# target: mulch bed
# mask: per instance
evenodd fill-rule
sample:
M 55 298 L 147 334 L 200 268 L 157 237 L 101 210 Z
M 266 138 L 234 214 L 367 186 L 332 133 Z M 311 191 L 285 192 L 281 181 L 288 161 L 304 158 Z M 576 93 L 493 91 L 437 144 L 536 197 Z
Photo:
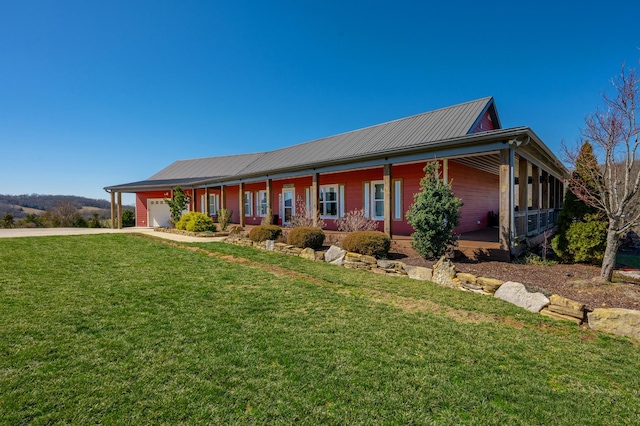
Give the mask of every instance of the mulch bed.
M 596 308 L 622 308 L 640 310 L 640 283 L 634 283 L 627 279 L 614 275 L 614 280 L 627 282 L 603 283 L 599 280 L 600 268 L 591 265 L 575 264 L 536 265 L 530 264 L 489 261 L 471 262 L 452 259 L 458 271 L 486 277 L 496 278 L 505 281 L 514 281 L 522 283 L 528 286 L 543 289 L 552 294 L 557 294 L 570 299 L 584 303 L 588 309 L 592 310 Z M 412 249 L 404 249 L 390 254 L 391 257 L 410 265 L 431 267 L 436 262 L 423 259 Z

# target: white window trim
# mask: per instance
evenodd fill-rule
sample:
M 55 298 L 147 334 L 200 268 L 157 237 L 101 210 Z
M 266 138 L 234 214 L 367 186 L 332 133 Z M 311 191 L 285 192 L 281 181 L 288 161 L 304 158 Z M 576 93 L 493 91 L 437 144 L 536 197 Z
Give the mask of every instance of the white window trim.
M 343 209 L 343 201 L 341 204 L 340 187 L 344 185 L 334 184 L 330 184 L 326 185 L 321 185 L 319 188 L 319 195 L 322 194 L 324 199 L 320 202 L 320 196 L 318 202 L 318 207 L 320 211 L 320 217 L 324 219 L 338 219 Z M 336 215 L 328 215 L 324 214 L 324 207 L 328 201 L 324 200 L 325 190 L 332 189 L 336 196 L 336 201 L 330 201 L 332 204 L 333 202 L 337 203 L 336 210 Z
M 394 195 L 393 193 L 394 203 L 394 207 L 393 220 L 403 220 L 402 193 L 402 180 L 398 179 L 393 181 Z
M 256 192 L 256 208 L 257 212 L 256 216 L 261 217 L 265 217 L 268 210 L 268 200 L 266 200 L 266 196 L 267 192 L 266 190 L 260 190 Z M 262 201 L 263 197 L 262 196 L 264 193 L 265 205 L 265 211 L 263 214 L 262 207 Z
M 376 216 L 375 213 L 376 202 L 382 201 L 383 205 L 383 213 L 384 211 L 384 183 L 383 179 L 378 181 L 370 181 L 371 186 L 370 203 L 370 217 L 375 220 L 384 220 L 384 212 L 382 216 Z M 376 185 L 383 185 L 383 199 L 379 200 L 375 198 L 375 189 Z
M 209 207 L 209 214 L 212 215 L 217 215 L 217 213 L 220 207 L 220 195 L 218 194 L 209 194 L 209 201 L 208 199 Z M 213 204 L 212 202 L 213 199 Z
M 243 198 L 244 208 L 244 215 L 245 217 L 249 217 L 253 216 L 253 196 L 251 192 L 252 191 L 245 191 L 244 194 Z

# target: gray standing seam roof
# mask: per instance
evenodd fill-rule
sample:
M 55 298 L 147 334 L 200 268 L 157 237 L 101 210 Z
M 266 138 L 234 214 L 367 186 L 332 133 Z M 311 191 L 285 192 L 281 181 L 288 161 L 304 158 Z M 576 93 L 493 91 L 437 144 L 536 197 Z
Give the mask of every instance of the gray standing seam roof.
M 353 158 L 399 150 L 467 135 L 480 115 L 492 104 L 492 97 L 481 99 L 380 124 L 264 153 L 259 160 L 252 163 L 240 172 L 241 175 L 264 173 L 299 166 L 311 166 L 315 164 L 342 161 Z
M 104 188 L 155 186 L 167 182 L 193 182 L 216 178 L 265 174 L 297 167 L 310 167 L 316 164 L 344 162 L 353 159 L 432 145 L 450 139 L 468 135 L 482 114 L 493 105 L 493 97 L 488 97 L 392 121 L 267 152 L 203 158 L 177 161 L 152 176 L 148 180 Z

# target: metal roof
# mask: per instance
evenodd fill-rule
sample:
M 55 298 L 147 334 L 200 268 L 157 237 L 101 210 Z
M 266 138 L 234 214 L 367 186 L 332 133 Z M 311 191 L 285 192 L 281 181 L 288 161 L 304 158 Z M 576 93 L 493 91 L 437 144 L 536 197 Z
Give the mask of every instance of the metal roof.
M 263 155 L 263 153 L 255 153 L 251 154 L 245 154 L 182 160 L 178 160 L 149 178 L 150 181 L 189 178 L 202 178 L 232 176 L 238 173 Z
M 239 177 L 274 173 L 279 171 L 313 167 L 320 164 L 346 163 L 360 159 L 424 148 L 436 148 L 439 144 L 468 135 L 485 112 L 489 111 L 494 119 L 494 123 L 499 129 L 500 124 L 492 96 L 348 132 L 268 152 L 182 160 L 178 160 L 144 181 L 104 187 L 108 190 L 155 188 L 160 186 L 191 185 L 222 180 L 226 177 Z
M 471 131 L 478 118 L 493 102 L 492 96 L 477 100 L 384 123 L 365 128 L 288 147 L 265 153 L 259 160 L 247 166 L 239 173 L 243 175 L 264 173 L 297 166 L 310 166 L 314 164 L 340 161 L 409 148 L 418 145 L 432 143 L 466 135 Z

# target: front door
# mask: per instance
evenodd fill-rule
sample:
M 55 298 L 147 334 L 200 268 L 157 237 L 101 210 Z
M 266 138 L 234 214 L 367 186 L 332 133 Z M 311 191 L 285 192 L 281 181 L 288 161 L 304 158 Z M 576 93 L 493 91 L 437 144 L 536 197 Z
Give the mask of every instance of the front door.
M 294 193 L 294 189 L 283 189 L 283 224 L 288 224 L 295 213 Z

